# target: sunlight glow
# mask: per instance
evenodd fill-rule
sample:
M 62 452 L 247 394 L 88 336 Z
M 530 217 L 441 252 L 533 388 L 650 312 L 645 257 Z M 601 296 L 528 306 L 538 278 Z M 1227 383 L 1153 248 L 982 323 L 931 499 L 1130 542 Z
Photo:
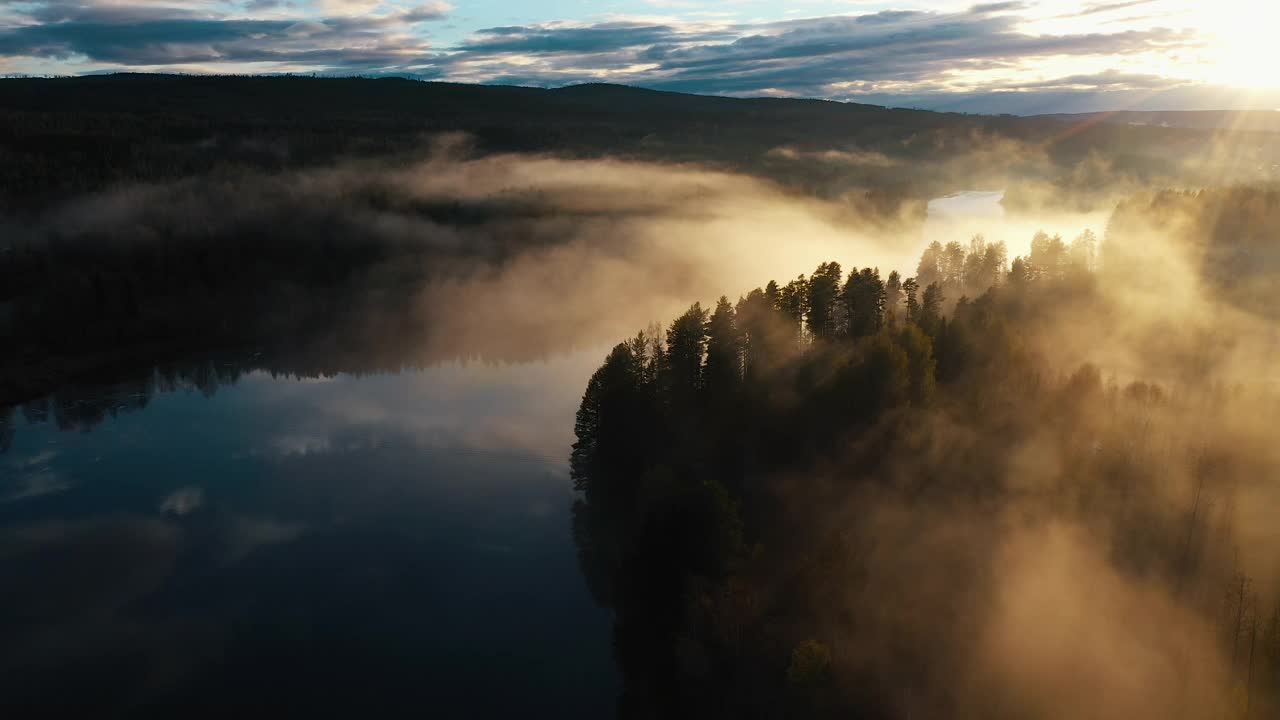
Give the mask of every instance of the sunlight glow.
M 1204 80 L 1241 88 L 1254 89 L 1274 88 L 1280 86 L 1280 77 L 1277 73 L 1275 39 L 1275 29 L 1280 21 L 1280 5 L 1260 0 L 1226 0 L 1226 2 L 1197 3 L 1191 15 L 1196 25 L 1206 36 L 1208 43 L 1203 60 Z

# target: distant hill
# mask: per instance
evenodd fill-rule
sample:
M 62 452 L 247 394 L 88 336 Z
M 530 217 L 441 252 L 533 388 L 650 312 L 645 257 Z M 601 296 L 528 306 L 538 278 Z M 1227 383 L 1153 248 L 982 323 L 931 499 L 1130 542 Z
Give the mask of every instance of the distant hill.
M 1227 130 L 1245 132 L 1280 132 L 1280 111 L 1120 111 L 1095 113 L 1042 115 L 1037 117 L 1076 124 L 1096 123 L 1208 130 Z
M 134 182 L 159 182 L 211 172 L 271 171 L 322 164 L 349 157 L 379 157 L 408 162 L 422 155 L 430 135 L 461 131 L 473 137 L 477 152 L 548 152 L 572 156 L 608 156 L 664 162 L 690 162 L 765 177 L 802 192 L 830 198 L 857 195 L 866 207 L 892 213 L 905 201 L 914 202 L 970 187 L 982 177 L 1058 177 L 1098 150 L 1106 153 L 1118 171 L 1141 177 L 1165 175 L 1178 167 L 1177 157 L 1204 147 L 1204 130 L 1094 121 L 1092 116 L 1031 118 L 943 113 L 818 100 L 709 97 L 602 84 L 575 85 L 558 89 L 437 83 L 398 79 L 121 74 L 85 77 L 0 79 L 0 211 L 34 212 L 66 196 Z M 995 148 L 1009 139 L 1045 158 L 1029 165 L 1010 146 Z M 1079 126 L 1064 133 L 1063 121 Z
M 819 101 L 746 100 L 678 94 L 611 85 L 578 85 L 555 90 L 426 82 L 398 79 L 202 76 L 121 74 L 64 78 L 0 79 L 0 207 L 27 208 L 66 195 L 134 181 L 159 181 L 227 168 L 277 169 L 326 163 L 343 156 L 403 157 L 421 152 L 427 135 L 456 131 L 470 133 L 480 152 L 536 152 L 596 156 L 606 154 L 651 160 L 696 162 L 768 175 L 767 152 L 777 146 L 796 145 L 826 148 L 856 143 L 891 149 L 910 134 L 960 124 L 980 128 L 986 121 L 926 112 Z
M 643 110 L 666 112 L 693 112 L 716 115 L 741 112 L 745 108 L 774 111 L 784 108 L 834 113 L 863 112 L 889 112 L 884 107 L 817 100 L 744 99 L 676 93 L 610 84 L 578 84 L 556 89 L 418 81 L 401 78 L 347 78 L 292 76 L 227 76 L 140 74 L 122 74 L 53 78 L 1 78 L 0 108 L 15 110 L 97 112 L 196 112 L 214 117 L 248 113 L 259 116 L 308 114 L 395 113 L 436 113 L 452 110 L 593 110 L 614 114 Z M 900 110 L 894 114 L 923 116 L 937 114 L 924 111 Z

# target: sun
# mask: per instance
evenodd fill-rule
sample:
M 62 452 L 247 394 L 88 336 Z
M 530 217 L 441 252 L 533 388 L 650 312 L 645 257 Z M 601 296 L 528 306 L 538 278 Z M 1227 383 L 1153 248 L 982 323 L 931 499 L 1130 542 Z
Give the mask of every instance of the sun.
M 1205 80 L 1227 86 L 1249 89 L 1280 89 L 1280 52 L 1275 28 L 1280 24 L 1280 5 L 1270 0 L 1219 0 L 1212 2 L 1198 1 L 1189 15 L 1194 28 L 1204 36 L 1206 42 L 1199 68 Z

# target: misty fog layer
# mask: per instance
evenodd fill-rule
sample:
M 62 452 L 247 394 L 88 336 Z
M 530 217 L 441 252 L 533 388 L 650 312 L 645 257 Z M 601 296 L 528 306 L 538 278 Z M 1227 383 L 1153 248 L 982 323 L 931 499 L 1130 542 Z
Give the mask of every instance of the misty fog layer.
M 579 349 L 602 349 L 618 335 L 676 313 L 690 298 L 713 299 L 774 277 L 795 277 L 828 257 L 858 257 L 879 267 L 909 271 L 926 241 L 964 239 L 978 230 L 1018 251 L 1041 227 L 1068 234 L 1089 224 L 1100 230 L 1103 216 L 1063 213 L 1040 225 L 1005 215 L 992 194 L 975 206 L 945 198 L 932 203 L 923 226 L 905 209 L 895 223 L 882 211 L 870 220 L 845 201 L 816 199 L 755 178 L 681 165 L 520 155 L 476 156 L 465 135 L 437 137 L 426 161 L 396 165 L 356 160 L 335 167 L 275 174 L 195 177 L 164 185 L 140 184 L 68 201 L 36 218 L 0 218 L 4 245 L 0 260 L 0 334 L 14 350 L 0 358 L 0 402 L 35 399 L 73 380 L 117 380 L 131 368 L 227 350 L 265 352 L 261 366 L 303 373 L 386 370 L 450 360 L 529 361 Z
M 1270 715 L 1280 692 L 1280 538 L 1272 520 L 1280 502 L 1280 455 L 1272 441 L 1278 409 L 1275 249 L 1280 227 L 1280 193 L 1265 188 L 1236 187 L 1192 192 L 1139 192 L 1106 218 L 1100 244 L 1086 226 L 1074 240 L 1036 232 L 1022 252 L 980 239 L 928 246 L 914 272 L 884 274 L 854 252 L 812 270 L 687 312 L 616 347 L 587 386 L 577 423 L 574 478 L 584 497 L 574 515 L 584 568 L 600 601 L 615 609 L 626 702 L 637 716 L 660 715 L 677 706 L 755 716 L 1212 718 Z M 980 285 L 991 258 L 1000 271 Z
M 437 357 L 529 358 L 567 347 L 594 346 L 630 328 L 670 315 L 690 297 L 709 299 L 773 277 L 793 277 L 829 257 L 856 256 L 877 267 L 908 269 L 921 249 L 919 222 L 904 215 L 897 223 L 870 222 L 846 202 L 813 199 L 760 180 L 687 166 L 529 156 L 470 157 L 464 137 L 438 138 L 430 160 L 404 167 L 357 161 L 329 169 L 266 175 L 191 178 L 164 185 L 140 185 L 68 201 L 35 220 L 3 219 L 5 251 L 0 263 L 0 332 L 23 350 L 5 376 L 40 377 L 42 362 L 54 376 L 107 349 L 153 344 L 223 346 L 261 343 L 303 329 L 340 325 L 370 342 L 411 332 L 428 362 Z M 974 218 L 932 215 L 925 232 L 941 237 L 967 237 Z M 1025 245 L 1033 225 L 1002 220 L 983 231 L 1016 249 Z M 1075 217 L 1041 226 L 1067 233 L 1093 219 Z M 499 334 L 486 330 L 497 322 L 506 329 Z
M 598 601 L 615 611 L 624 697 L 638 716 L 672 715 L 678 707 L 764 716 L 827 715 L 1113 718 L 1217 717 L 1274 708 L 1280 641 L 1275 511 L 1280 458 L 1271 441 L 1276 405 L 1276 192 L 1242 189 L 1160 194 L 1125 176 L 1133 197 L 1117 209 L 1087 192 L 1055 200 L 1054 188 L 1029 187 L 932 206 L 929 221 L 866 222 L 848 203 L 797 194 L 761 180 L 688 165 L 507 155 L 472 157 L 461 138 L 448 138 L 427 161 L 405 167 L 355 162 L 327 169 L 137 186 L 70 201 L 39 219 L 4 219 L 0 337 L 16 350 L 4 358 L 3 400 L 26 400 L 93 368 L 100 354 L 120 363 L 227 347 L 263 348 L 262 368 L 303 376 L 393 370 L 454 360 L 531 361 L 575 350 L 609 356 L 585 388 L 574 463 L 582 499 L 573 516 L 585 573 Z M 820 155 L 833 165 L 893 166 L 887 157 L 844 149 Z M 1013 142 L 979 148 L 993 169 L 1002 151 L 1040 163 L 1044 158 Z M 543 433 L 507 426 L 508 441 L 545 444 Z M 1077 190 L 1112 166 L 1081 162 Z M 975 190 L 1002 186 L 1000 171 L 975 173 Z M 647 333 L 607 353 L 604 347 L 642 327 Z M 969 272 L 990 256 L 995 266 L 979 281 Z M 789 163 L 808 151 L 784 150 L 772 157 Z
M 32 396 L 120 354 L 184 354 L 192 350 L 314 342 L 334 349 L 394 346 L 407 364 L 462 357 L 517 361 L 605 342 L 622 328 L 663 316 L 691 293 L 712 295 L 779 267 L 799 270 L 825 252 L 856 243 L 886 255 L 902 251 L 889 239 L 868 240 L 835 206 L 786 195 L 764 182 L 697 169 L 632 163 L 507 156 L 471 159 L 444 141 L 432 161 L 406 168 L 354 164 L 328 170 L 233 179 L 195 178 L 164 186 L 139 186 L 69 202 L 36 222 L 9 220 L 1 266 L 0 331 L 18 351 L 7 355 L 0 383 L 8 400 Z

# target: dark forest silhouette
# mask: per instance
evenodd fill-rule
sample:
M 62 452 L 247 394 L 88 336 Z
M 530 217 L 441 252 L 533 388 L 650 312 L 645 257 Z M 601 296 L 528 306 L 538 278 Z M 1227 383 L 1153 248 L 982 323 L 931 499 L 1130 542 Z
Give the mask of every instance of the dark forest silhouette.
M 1089 231 L 1072 241 L 1039 233 L 1028 256 L 1008 262 L 1004 246 L 974 240 L 927 247 L 914 277 L 824 262 L 811 275 L 753 290 L 734 303 L 723 297 L 710 309 L 697 304 L 664 328 L 651 328 L 614 348 L 588 384 L 577 416 L 571 475 L 581 496 L 574 509 L 574 531 L 585 575 L 597 600 L 614 611 L 616 654 L 624 679 L 622 717 L 947 717 L 1022 717 L 1034 712 L 1010 680 L 974 697 L 961 682 L 991 590 L 990 565 L 999 548 L 1001 509 L 1015 508 L 1043 522 L 1068 521 L 1112 538 L 1118 572 L 1160 584 L 1177 605 L 1217 628 L 1220 652 L 1230 660 L 1218 712 L 1267 717 L 1280 699 L 1280 600 L 1242 570 L 1228 531 L 1236 489 L 1249 483 L 1254 451 L 1224 428 L 1234 409 L 1278 409 L 1274 399 L 1210 384 L 1172 388 L 1138 379 L 1118 383 L 1093 365 L 1057 369 L 1027 341 L 1064 307 L 1101 308 L 1099 283 L 1120 282 L 1133 268 L 1123 232 L 1151 203 L 1209 207 L 1235 219 L 1193 229 L 1213 251 L 1202 266 L 1212 279 L 1224 266 L 1262 279 L 1222 258 L 1243 252 L 1234 229 L 1276 227 L 1277 195 L 1243 189 L 1139 198 L 1116 213 L 1105 250 Z M 1016 489 L 1004 478 L 1029 460 L 1017 450 L 1034 440 L 1042 457 L 1062 458 L 1049 483 Z M 1201 675 L 1196 658 L 1173 656 L 1170 672 L 1184 684 Z M 934 533 L 962 520 L 976 522 L 961 539 L 939 541 Z M 1185 483 L 1188 505 L 1171 505 L 1163 486 Z M 1191 707 L 1195 690 L 1157 690 Z M 901 514 L 901 527 L 884 528 L 887 507 Z M 1188 429 L 1204 417 L 1211 430 Z
M 47 208 L 73 195 L 142 182 L 163 182 L 207 174 L 235 180 L 249 170 L 274 172 L 323 165 L 357 156 L 401 163 L 421 158 L 425 136 L 458 131 L 469 133 L 483 152 L 552 152 L 582 157 L 615 157 L 664 162 L 693 162 L 769 178 L 798 191 L 848 202 L 869 220 L 898 217 L 904 205 L 919 218 L 926 200 L 967 187 L 959 184 L 989 169 L 1026 190 L 1011 193 L 1010 202 L 1036 209 L 1036 195 L 1048 186 L 1059 205 L 1105 200 L 1116 181 L 1181 177 L 1188 172 L 1178 164 L 1227 133 L 1214 130 L 1103 122 L 1086 116 L 1055 118 L 956 114 L 810 100 L 710 97 L 598 84 L 552 89 L 419 82 L 396 78 L 231 77 L 121 74 L 107 76 L 0 79 L 0 210 L 23 213 Z M 866 164 L 839 161 L 841 149 L 881 154 L 889 161 Z M 1106 156 L 1105 173 L 1090 172 Z

